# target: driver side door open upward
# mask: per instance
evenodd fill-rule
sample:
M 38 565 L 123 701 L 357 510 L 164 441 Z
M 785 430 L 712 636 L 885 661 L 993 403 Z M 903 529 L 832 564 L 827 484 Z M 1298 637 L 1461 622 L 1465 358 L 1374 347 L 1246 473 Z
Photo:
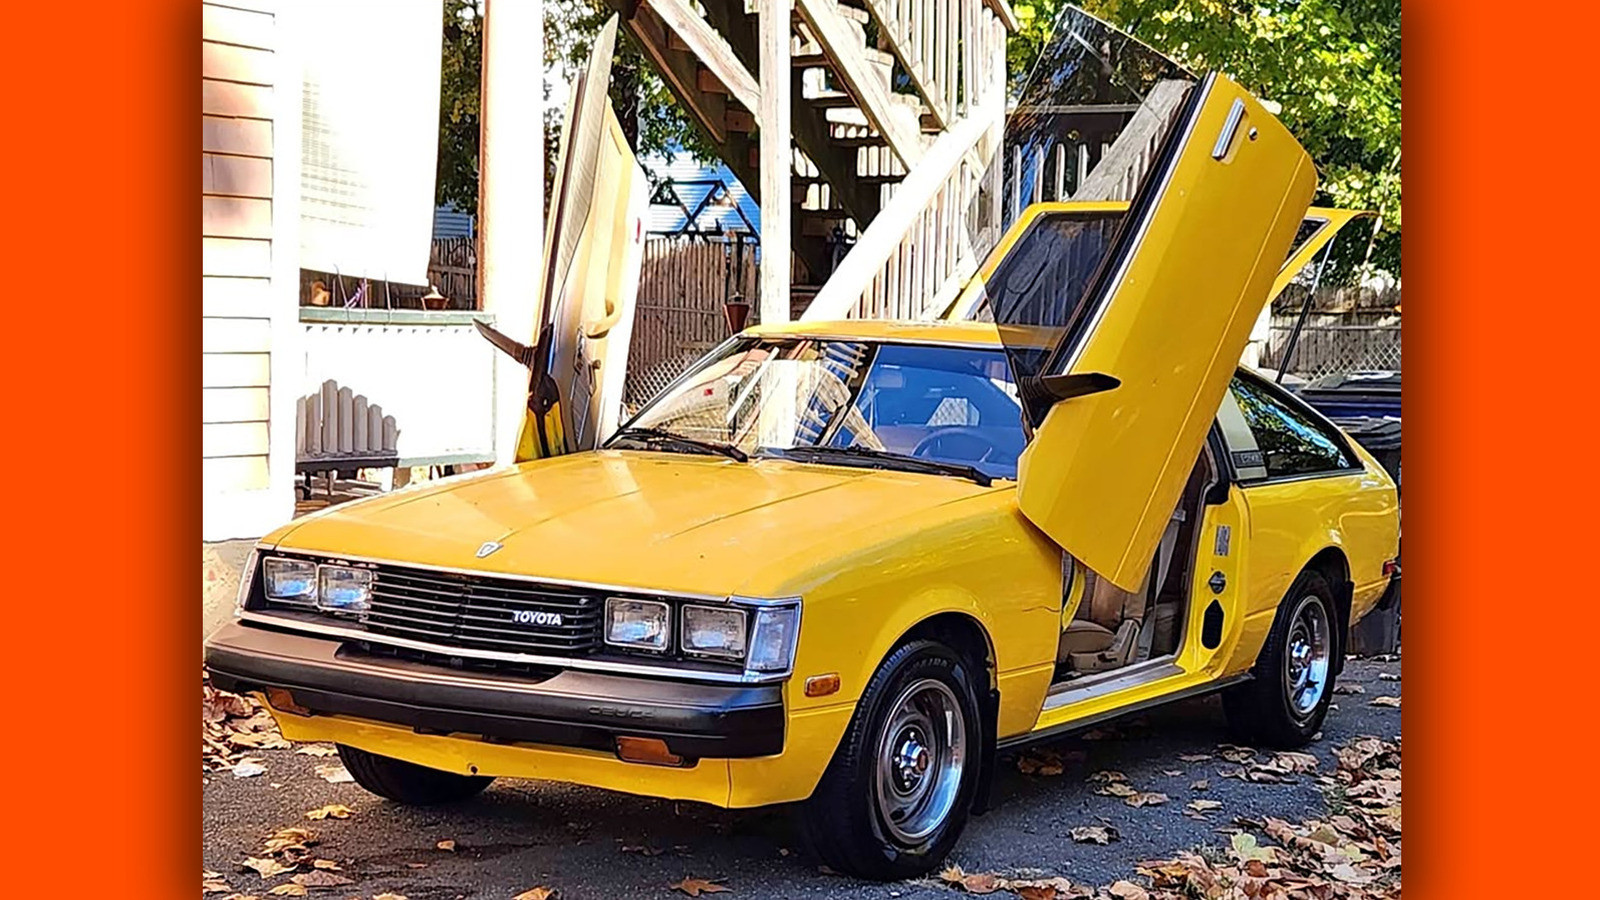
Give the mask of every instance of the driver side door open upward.
M 1310 158 L 1292 136 L 1247 91 L 1223 76 L 1211 75 L 1192 85 L 1152 146 L 1158 148 L 1126 215 L 1076 297 L 1015 295 L 992 307 L 1015 363 L 1024 352 L 1032 370 L 1019 373 L 1033 439 L 1020 459 L 1018 498 L 1023 514 L 1083 563 L 1124 590 L 1138 589 L 1245 345 L 1310 202 L 1317 179 Z

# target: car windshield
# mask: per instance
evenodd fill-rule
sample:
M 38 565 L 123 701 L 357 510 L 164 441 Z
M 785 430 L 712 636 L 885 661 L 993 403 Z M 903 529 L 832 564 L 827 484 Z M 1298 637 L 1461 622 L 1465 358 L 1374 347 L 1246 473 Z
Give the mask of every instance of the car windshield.
M 999 349 L 821 339 L 744 339 L 730 342 L 649 403 L 612 441 L 611 446 L 632 446 L 635 441 L 675 452 L 720 452 L 737 457 L 784 456 L 822 462 L 867 460 L 886 468 L 948 466 L 955 475 L 966 466 L 989 478 L 1015 479 L 1017 459 L 1025 443 L 1018 400 L 1005 353 Z

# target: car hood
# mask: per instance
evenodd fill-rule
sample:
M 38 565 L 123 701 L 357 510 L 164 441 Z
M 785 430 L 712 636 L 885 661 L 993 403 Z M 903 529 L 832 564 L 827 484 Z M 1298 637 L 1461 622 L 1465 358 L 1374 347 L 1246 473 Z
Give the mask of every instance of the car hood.
M 851 536 L 930 523 L 927 510 L 1011 487 L 1003 482 L 989 488 L 955 477 L 806 464 L 768 458 L 744 463 L 716 457 L 637 451 L 604 450 L 558 457 L 452 479 L 338 507 L 304 518 L 273 538 L 282 549 L 654 590 L 725 594 L 782 584 L 782 562 L 799 553 L 843 552 L 857 545 Z M 477 551 L 491 540 L 503 546 L 480 559 Z

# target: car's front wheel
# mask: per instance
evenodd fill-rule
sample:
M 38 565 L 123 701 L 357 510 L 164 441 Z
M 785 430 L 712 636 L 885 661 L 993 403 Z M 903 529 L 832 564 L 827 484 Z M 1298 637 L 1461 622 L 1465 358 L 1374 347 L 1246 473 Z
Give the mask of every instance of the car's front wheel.
M 461 775 L 418 765 L 340 744 L 337 748 L 341 760 L 357 784 L 373 793 L 391 800 L 412 805 L 428 805 L 464 800 L 481 792 L 493 781 L 494 777 Z
M 1307 744 L 1321 727 L 1331 702 L 1338 635 L 1332 589 L 1324 575 L 1309 569 L 1297 578 L 1280 608 L 1253 671 L 1254 679 L 1223 692 L 1224 708 L 1231 727 L 1246 741 L 1279 748 L 1293 748 Z
M 971 663 L 953 649 L 932 640 L 914 640 L 899 647 L 884 661 L 867 686 L 833 760 L 803 813 L 808 842 L 824 863 L 841 872 L 868 879 L 891 880 L 919 876 L 933 870 L 960 837 L 972 803 L 980 762 L 981 722 Z

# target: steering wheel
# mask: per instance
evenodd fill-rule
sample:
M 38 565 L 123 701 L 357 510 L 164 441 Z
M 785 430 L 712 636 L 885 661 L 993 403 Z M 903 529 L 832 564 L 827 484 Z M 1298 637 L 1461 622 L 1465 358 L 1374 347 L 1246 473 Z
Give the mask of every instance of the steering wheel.
M 989 439 L 965 426 L 948 426 L 935 429 L 922 439 L 914 448 L 911 455 L 915 457 L 932 458 L 937 450 L 942 450 L 938 456 L 962 462 L 985 462 L 996 449 L 996 445 Z M 976 453 L 962 453 L 961 449 L 972 448 Z

